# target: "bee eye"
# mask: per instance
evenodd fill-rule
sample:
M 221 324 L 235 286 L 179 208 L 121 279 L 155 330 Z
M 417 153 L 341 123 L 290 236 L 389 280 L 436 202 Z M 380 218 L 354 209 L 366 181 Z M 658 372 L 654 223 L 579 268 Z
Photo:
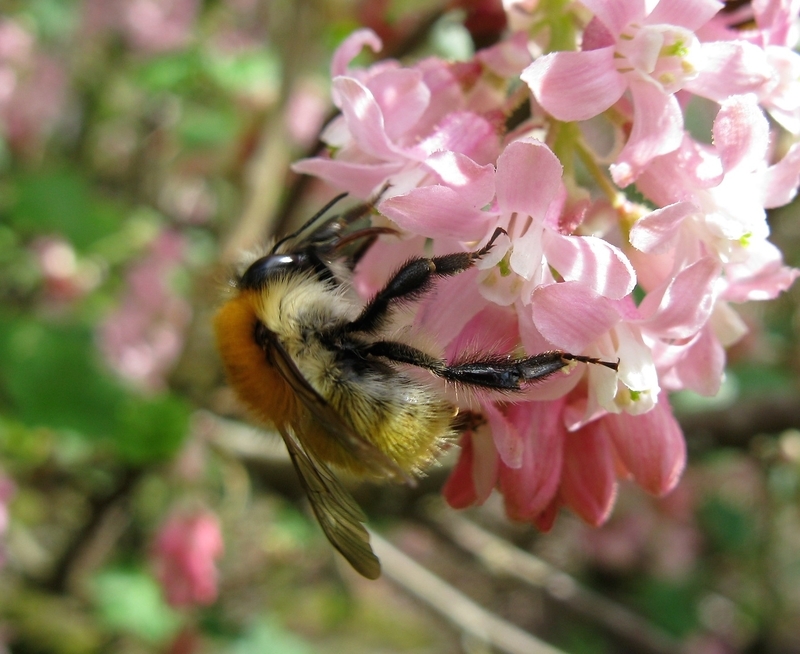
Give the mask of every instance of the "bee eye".
M 257 289 L 262 287 L 271 279 L 286 274 L 292 270 L 302 267 L 304 258 L 302 254 L 283 254 L 277 255 L 273 254 L 262 257 L 251 264 L 240 278 L 238 286 L 242 289 Z

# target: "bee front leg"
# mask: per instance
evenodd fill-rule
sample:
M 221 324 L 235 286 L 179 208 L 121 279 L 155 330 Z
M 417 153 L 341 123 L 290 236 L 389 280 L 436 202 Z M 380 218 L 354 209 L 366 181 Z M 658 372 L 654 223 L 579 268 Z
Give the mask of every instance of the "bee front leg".
M 406 262 L 390 279 L 384 287 L 366 305 L 359 316 L 347 326 L 347 331 L 373 333 L 384 325 L 393 303 L 399 301 L 413 301 L 428 291 L 436 278 L 455 275 L 470 268 L 491 250 L 497 238 L 506 231 L 498 227 L 485 246 L 474 252 L 455 253 L 428 258 L 413 258 Z

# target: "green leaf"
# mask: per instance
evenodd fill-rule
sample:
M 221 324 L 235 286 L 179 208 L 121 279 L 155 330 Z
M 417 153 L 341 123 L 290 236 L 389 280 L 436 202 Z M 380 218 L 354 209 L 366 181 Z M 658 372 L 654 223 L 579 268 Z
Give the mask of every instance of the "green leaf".
M 205 60 L 206 71 L 213 81 L 223 89 L 234 92 L 249 92 L 259 89 L 267 89 L 275 92 L 279 89 L 281 74 L 280 61 L 274 52 L 267 50 L 257 50 L 244 52 L 235 56 L 216 54 L 210 54 Z
M 288 631 L 274 619 L 260 620 L 253 624 L 246 634 L 229 649 L 230 654 L 262 654 L 266 652 L 273 654 L 310 654 L 314 651 L 310 645 L 291 632 Z
M 150 92 L 165 92 L 174 93 L 192 86 L 198 82 L 202 71 L 200 59 L 194 52 L 183 51 L 154 58 L 146 62 L 138 71 L 137 79 L 140 85 Z
M 93 335 L 88 328 L 76 326 L 53 326 L 27 318 L 13 319 L 0 317 L 0 397 L 15 418 L 28 426 L 43 426 L 61 430 L 71 430 L 85 437 L 105 440 L 113 445 L 118 455 L 128 462 L 135 465 L 162 460 L 172 455 L 180 446 L 188 430 L 190 407 L 181 399 L 168 395 L 142 397 L 127 388 L 105 369 L 96 351 Z
M 740 508 L 719 497 L 712 497 L 704 504 L 699 513 L 700 521 L 709 538 L 719 551 L 724 552 L 742 554 L 754 549 L 757 530 L 753 518 Z
M 675 584 L 650 578 L 642 578 L 634 593 L 635 597 L 634 602 L 636 608 L 644 613 L 656 624 L 675 636 L 684 637 L 697 628 L 698 624 L 697 607 L 697 598 L 694 589 L 687 585 Z
M 111 629 L 133 634 L 150 643 L 162 643 L 172 636 L 180 626 L 180 617 L 163 600 L 159 586 L 153 578 L 141 571 L 118 569 L 101 571 L 92 580 L 93 599 L 101 620 Z
M 113 233 L 121 222 L 120 212 L 104 199 L 94 196 L 87 181 L 77 173 L 66 171 L 53 171 L 27 174 L 17 179 L 14 185 L 14 197 L 9 212 L 10 223 L 27 236 L 57 233 L 63 235 L 78 249 L 85 249 L 99 239 Z
M 229 145 L 235 139 L 239 126 L 237 115 L 231 110 L 213 109 L 196 105 L 188 105 L 178 126 L 178 134 L 187 148 L 200 148 Z
M 189 427 L 190 408 L 185 402 L 173 396 L 166 395 L 153 398 L 129 398 L 122 408 L 119 428 L 113 437 L 118 454 L 129 463 L 137 465 L 166 459 L 176 452 L 182 443 Z
M 114 432 L 125 395 L 119 383 L 99 367 L 92 335 L 89 330 L 81 327 L 53 327 L 28 318 L 5 321 L 0 317 L 0 390 L 19 420 L 28 425 L 74 430 L 88 436 L 100 436 Z

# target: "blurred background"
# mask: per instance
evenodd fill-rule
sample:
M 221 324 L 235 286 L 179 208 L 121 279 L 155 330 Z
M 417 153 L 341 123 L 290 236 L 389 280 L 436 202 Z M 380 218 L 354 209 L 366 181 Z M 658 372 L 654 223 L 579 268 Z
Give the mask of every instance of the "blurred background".
M 234 255 L 312 213 L 336 192 L 291 175 L 289 163 L 318 150 L 317 135 L 330 116 L 328 62 L 337 44 L 358 26 L 370 26 L 384 39 L 384 56 L 466 58 L 503 32 L 504 17 L 500 0 L 294 0 L 0 0 L 0 653 L 205 652 L 300 654 L 315 652 L 585 652 L 800 653 L 800 403 L 799 286 L 770 303 L 741 307 L 751 333 L 729 353 L 730 366 L 721 395 L 711 400 L 688 395 L 673 398 L 690 446 L 690 465 L 678 489 L 659 501 L 624 483 L 610 523 L 597 530 L 564 513 L 548 535 L 507 521 L 498 502 L 460 514 L 443 508 L 438 492 L 447 476 L 447 460 L 415 489 L 392 486 L 355 489 L 375 531 L 385 574 L 377 583 L 361 579 L 337 558 L 308 512 L 281 441 L 246 425 L 224 383 L 208 325 Z M 797 202 L 770 216 L 774 238 L 790 265 L 800 266 L 800 223 Z M 185 562 L 196 584 L 188 588 L 169 576 L 169 557 Z M 187 551 L 186 536 L 192 536 L 200 554 Z

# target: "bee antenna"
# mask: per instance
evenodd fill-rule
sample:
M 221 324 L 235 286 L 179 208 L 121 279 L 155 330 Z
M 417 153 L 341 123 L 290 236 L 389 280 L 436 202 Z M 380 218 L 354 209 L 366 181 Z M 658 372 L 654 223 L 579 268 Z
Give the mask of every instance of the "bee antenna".
M 348 192 L 343 192 L 332 199 L 318 211 L 296 231 L 280 239 L 273 247 L 270 254 L 276 253 L 279 246 L 292 239 L 296 238 L 318 220 L 334 206 L 348 195 Z

